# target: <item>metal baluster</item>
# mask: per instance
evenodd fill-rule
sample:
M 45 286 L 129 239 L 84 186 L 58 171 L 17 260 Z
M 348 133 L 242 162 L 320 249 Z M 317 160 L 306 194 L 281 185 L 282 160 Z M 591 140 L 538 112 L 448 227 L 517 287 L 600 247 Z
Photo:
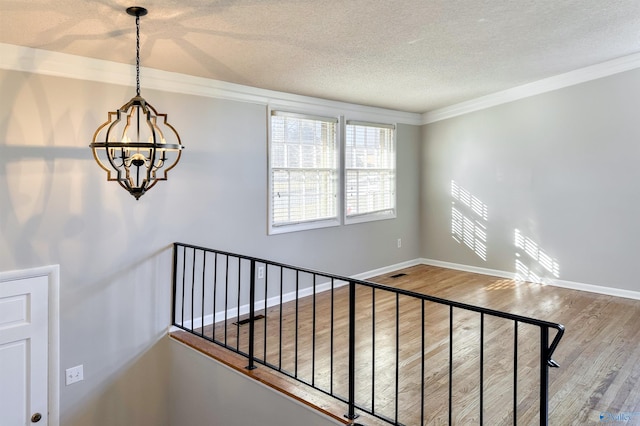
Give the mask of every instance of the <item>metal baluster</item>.
M 312 307 L 312 364 L 311 383 L 312 387 L 315 387 L 315 364 L 316 332 L 316 278 L 317 278 L 316 274 L 313 274 L 313 284 Z
M 421 419 L 420 424 L 423 425 L 424 423 L 425 411 L 424 413 L 425 395 L 425 349 L 426 351 L 425 344 L 426 337 L 425 326 L 425 301 L 421 299 Z
M 333 395 L 333 377 L 334 367 L 333 369 L 334 363 L 334 285 L 335 283 L 334 278 L 331 278 L 331 292 L 330 315 L 331 319 L 330 342 L 330 394 Z
M 183 246 L 183 253 L 182 257 L 183 261 L 182 280 L 182 293 L 181 314 L 181 326 L 184 327 L 184 315 L 185 301 L 186 267 L 186 247 Z
M 202 283 L 201 287 L 202 291 L 201 296 L 201 331 L 200 335 L 204 337 L 205 325 L 204 323 L 205 319 L 205 285 L 206 277 L 205 279 L 206 263 L 206 253 L 203 249 L 202 253 L 203 257 L 202 272 Z
M 399 305 L 399 293 L 396 293 L 396 322 L 395 326 L 396 330 L 395 343 L 395 424 L 398 424 L 399 408 L 399 353 L 400 341 L 399 336 L 400 332 Z
M 229 255 L 225 255 L 225 299 L 224 322 L 224 346 L 228 348 L 228 298 L 229 292 L 228 294 L 229 278 Z
M 217 264 L 218 254 L 214 252 L 214 257 L 213 280 L 213 307 L 212 311 L 213 313 L 213 317 L 212 338 L 211 336 L 212 341 L 215 341 L 216 318 L 217 284 Z
M 282 266 L 280 266 L 280 290 L 279 313 L 279 348 L 278 355 L 279 353 L 278 366 L 278 371 L 282 370 L 282 336 L 283 320 L 282 322 L 283 316 L 283 279 L 284 275 Z
M 237 323 L 236 330 L 236 351 L 240 352 L 240 316 L 241 294 L 241 275 L 242 259 L 239 257 L 237 257 L 238 263 L 238 272 L 237 270 L 238 276 L 237 292 L 236 315 L 236 319 Z
M 484 368 L 484 313 L 480 313 L 480 373 L 479 396 L 479 411 L 480 409 L 479 415 L 480 425 L 484 424 L 483 423 L 483 416 L 484 388 L 484 376 L 483 372 Z
M 514 354 L 513 377 L 513 422 L 514 426 L 517 424 L 517 379 L 518 357 L 518 321 L 514 321 Z
M 173 296 L 172 301 L 172 324 L 176 324 L 176 307 L 177 301 L 177 271 L 178 263 L 177 265 L 178 257 L 178 252 L 177 243 L 173 243 L 173 266 L 172 289 Z
M 191 288 L 191 330 L 194 331 L 194 308 L 195 288 L 195 271 L 196 255 L 196 251 L 197 250 L 193 249 L 192 262 Z
M 267 303 L 268 299 L 268 265 L 265 263 L 263 263 L 264 271 L 264 314 L 263 345 L 263 356 L 265 364 L 267 363 L 267 320 L 268 320 L 267 316 L 268 312 L 267 313 L 268 305 Z
M 452 423 L 452 390 L 453 368 L 453 307 L 451 304 L 449 307 L 449 383 L 448 406 L 448 424 L 451 425 Z
M 299 310 L 298 312 L 299 306 L 299 270 L 296 269 L 295 302 L 295 333 L 294 356 L 294 377 L 297 378 L 298 376 L 297 371 L 298 373 L 298 332 Z
M 549 328 L 546 326 L 540 326 L 541 337 L 540 346 L 541 344 L 540 356 L 540 421 L 540 426 L 548 426 L 548 393 L 549 371 Z
M 248 341 L 249 348 L 248 350 L 249 364 L 246 369 L 252 370 L 256 368 L 254 364 L 254 357 L 255 321 L 255 260 L 250 260 L 250 272 L 249 311 L 249 343 Z M 238 336 L 239 334 L 239 325 L 238 328 Z
M 372 343 L 371 347 L 372 355 L 372 361 L 371 384 L 371 407 L 372 413 L 375 413 L 375 377 L 376 365 L 375 350 L 376 320 L 375 315 L 376 311 L 375 306 L 375 288 L 372 288 Z
M 355 419 L 357 416 L 355 412 L 355 336 L 356 306 L 356 290 L 354 281 L 349 281 L 349 333 L 348 374 L 348 412 L 346 416 L 349 419 Z

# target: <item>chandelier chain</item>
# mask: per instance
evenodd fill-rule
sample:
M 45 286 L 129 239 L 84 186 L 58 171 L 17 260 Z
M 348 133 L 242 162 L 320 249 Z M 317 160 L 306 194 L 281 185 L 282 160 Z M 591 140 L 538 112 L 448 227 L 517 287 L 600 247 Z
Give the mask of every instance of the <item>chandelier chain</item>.
M 140 96 L 140 17 L 136 15 L 136 90 L 137 96 Z

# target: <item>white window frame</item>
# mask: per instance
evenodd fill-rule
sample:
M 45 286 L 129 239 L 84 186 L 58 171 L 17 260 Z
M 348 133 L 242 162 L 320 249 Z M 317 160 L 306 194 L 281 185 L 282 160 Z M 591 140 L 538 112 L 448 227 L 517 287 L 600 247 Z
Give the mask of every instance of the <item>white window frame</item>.
M 267 125 L 268 135 L 267 166 L 268 180 L 268 234 L 271 235 L 298 231 L 314 229 L 337 226 L 341 224 L 340 220 L 342 208 L 342 178 L 341 131 L 342 129 L 340 117 L 311 112 L 291 112 L 284 109 L 268 107 L 268 114 Z M 274 211 L 273 176 L 272 155 L 272 117 L 275 115 L 334 122 L 336 126 L 336 164 L 335 193 L 336 211 L 335 216 L 321 219 L 287 223 L 283 224 L 274 224 L 273 219 Z
M 343 157 L 342 182 L 344 198 L 343 204 L 344 208 L 343 213 L 343 219 L 345 224 L 353 224 L 379 220 L 383 220 L 396 218 L 397 214 L 397 133 L 395 124 L 388 124 L 351 120 L 347 120 L 345 124 L 344 137 L 342 145 Z M 393 165 L 392 200 L 392 206 L 386 209 L 356 214 L 350 214 L 347 210 L 347 199 L 348 195 L 347 184 L 347 146 L 347 131 L 346 126 L 351 125 L 391 129 L 393 132 L 392 144 L 393 142 Z M 367 168 L 353 168 L 349 170 L 367 170 Z

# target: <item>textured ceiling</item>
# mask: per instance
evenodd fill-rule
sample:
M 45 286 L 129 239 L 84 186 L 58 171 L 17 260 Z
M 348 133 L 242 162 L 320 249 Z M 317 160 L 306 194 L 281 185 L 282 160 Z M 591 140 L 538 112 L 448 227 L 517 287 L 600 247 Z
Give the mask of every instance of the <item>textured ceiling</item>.
M 164 0 L 128 2 L 120 0 L 0 0 L 0 42 L 132 64 L 135 57 L 135 19 L 125 13 L 126 6 L 137 5 L 147 7 L 150 13 L 141 19 L 141 61 L 143 66 L 279 91 L 412 112 L 426 112 L 640 51 L 640 0 L 327 0 Z

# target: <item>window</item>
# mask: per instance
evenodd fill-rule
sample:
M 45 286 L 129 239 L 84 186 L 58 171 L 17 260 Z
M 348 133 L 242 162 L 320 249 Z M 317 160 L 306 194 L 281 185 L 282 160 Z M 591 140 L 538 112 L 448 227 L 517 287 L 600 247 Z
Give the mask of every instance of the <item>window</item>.
M 338 212 L 339 153 L 338 138 L 338 119 L 282 112 L 272 110 L 270 120 L 269 178 L 270 182 L 270 210 L 269 233 L 277 233 L 328 226 L 339 225 Z
M 387 125 L 348 121 L 346 125 L 345 148 L 345 216 L 347 223 L 354 223 L 362 221 L 395 217 L 396 171 L 395 140 L 394 125 Z

